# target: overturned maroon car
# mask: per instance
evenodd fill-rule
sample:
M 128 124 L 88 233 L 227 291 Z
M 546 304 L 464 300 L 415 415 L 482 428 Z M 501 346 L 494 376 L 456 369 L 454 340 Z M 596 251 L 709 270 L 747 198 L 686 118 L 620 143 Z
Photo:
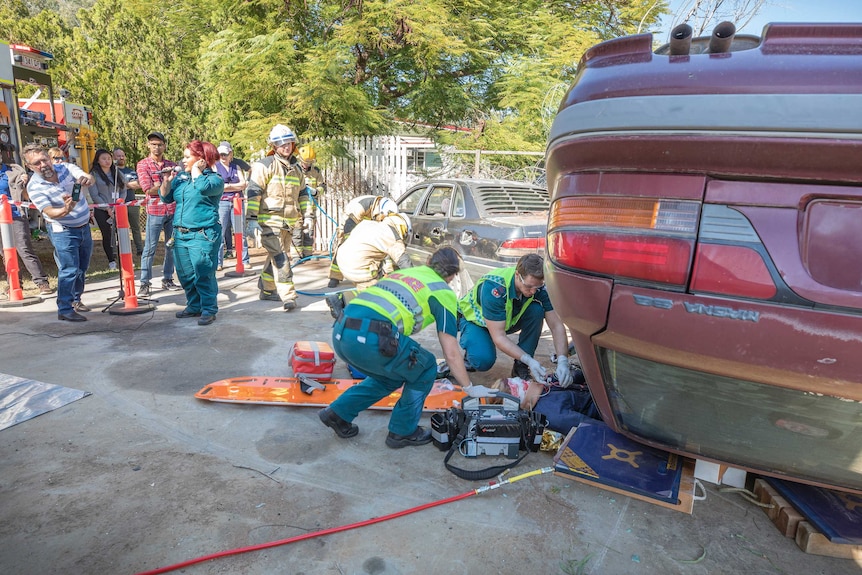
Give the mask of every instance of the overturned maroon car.
M 547 152 L 547 178 L 551 201 L 547 241 L 546 280 L 553 303 L 571 332 L 587 381 L 605 420 L 617 430 L 641 442 L 697 458 L 725 463 L 773 476 L 862 493 L 862 51 L 862 24 L 769 24 L 760 37 L 735 35 L 732 25 L 724 23 L 709 37 L 692 39 L 686 26 L 673 30 L 671 43 L 653 52 L 651 34 L 620 38 L 592 47 L 581 60 L 576 81 L 563 100 L 551 130 Z

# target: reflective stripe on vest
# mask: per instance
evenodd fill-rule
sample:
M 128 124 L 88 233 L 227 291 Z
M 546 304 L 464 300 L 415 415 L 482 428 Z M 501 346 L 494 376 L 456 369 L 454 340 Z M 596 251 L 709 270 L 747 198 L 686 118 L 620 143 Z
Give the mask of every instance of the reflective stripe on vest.
M 533 296 L 527 297 L 517 316 L 512 318 L 513 308 L 513 300 L 509 295 L 509 286 L 513 285 L 513 281 L 516 271 L 515 267 L 497 269 L 481 277 L 469 292 L 459 300 L 459 310 L 466 320 L 483 327 L 487 326 L 482 313 L 478 295 L 485 281 L 490 281 L 499 285 L 505 290 L 505 310 L 506 314 L 505 327 L 507 331 L 515 325 L 533 300 Z
M 412 335 L 434 322 L 428 301 L 432 294 L 436 297 L 446 309 L 455 315 L 457 314 L 457 300 L 455 294 L 433 269 L 426 266 L 421 266 L 390 274 L 379 282 L 363 291 L 349 303 L 363 306 L 374 310 L 388 318 L 397 328 L 400 333 Z

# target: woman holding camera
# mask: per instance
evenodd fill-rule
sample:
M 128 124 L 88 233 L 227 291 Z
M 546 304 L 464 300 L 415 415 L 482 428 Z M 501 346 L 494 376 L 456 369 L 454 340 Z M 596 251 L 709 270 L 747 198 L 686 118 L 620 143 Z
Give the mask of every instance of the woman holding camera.
M 184 150 L 182 164 L 184 171 L 177 174 L 170 172 L 163 178 L 159 192 L 163 203 L 176 202 L 176 209 L 173 217 L 174 259 L 179 280 L 185 292 L 187 301 L 185 309 L 175 314 L 179 318 L 198 317 L 198 325 L 209 325 L 215 321 L 218 309 L 217 302 L 218 286 L 215 273 L 222 234 L 218 211 L 219 202 L 224 189 L 224 181 L 213 168 L 220 157 L 216 148 L 212 143 L 193 139 Z
M 92 176 L 95 182 L 89 189 L 90 198 L 93 205 L 115 204 L 119 197 L 125 194 L 125 180 L 115 164 L 111 153 L 104 149 L 98 149 L 95 153 L 90 175 Z M 108 266 L 111 271 L 117 269 L 114 245 L 113 219 L 114 211 L 113 207 L 94 207 L 93 214 L 102 236 L 102 246 L 108 261 Z

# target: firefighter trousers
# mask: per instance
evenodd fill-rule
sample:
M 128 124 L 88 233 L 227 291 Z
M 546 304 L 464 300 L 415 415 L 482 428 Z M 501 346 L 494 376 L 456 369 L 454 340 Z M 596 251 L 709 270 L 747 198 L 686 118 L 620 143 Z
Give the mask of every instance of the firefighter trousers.
M 293 301 L 297 299 L 291 266 L 290 252 L 292 233 L 289 228 L 274 228 L 261 224 L 261 242 L 267 253 L 267 259 L 262 270 L 258 284 L 260 290 L 266 292 L 276 291 L 283 302 Z

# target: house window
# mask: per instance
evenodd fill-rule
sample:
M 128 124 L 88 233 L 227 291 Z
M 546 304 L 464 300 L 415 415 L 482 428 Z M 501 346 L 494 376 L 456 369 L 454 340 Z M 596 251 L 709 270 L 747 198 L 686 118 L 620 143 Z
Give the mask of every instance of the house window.
M 440 154 L 435 149 L 412 149 L 407 151 L 407 170 L 411 173 L 427 172 L 442 167 L 442 162 Z

